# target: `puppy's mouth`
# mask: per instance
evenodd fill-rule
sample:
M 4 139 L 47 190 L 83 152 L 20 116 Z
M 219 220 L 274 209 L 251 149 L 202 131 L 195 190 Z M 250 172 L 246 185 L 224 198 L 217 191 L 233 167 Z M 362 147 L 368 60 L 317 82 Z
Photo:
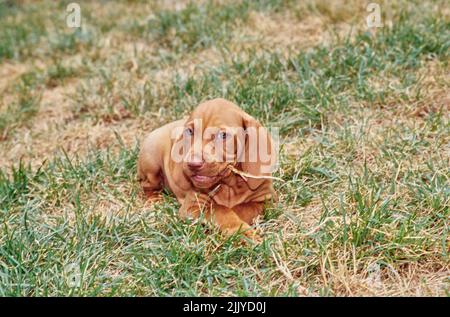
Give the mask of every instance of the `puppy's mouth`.
M 199 185 L 202 187 L 208 186 L 212 186 L 213 185 L 219 181 L 224 177 L 228 170 L 227 168 L 224 168 L 221 172 L 216 175 L 211 176 L 196 174 L 191 175 L 190 177 L 193 182 L 197 185 Z
M 194 175 L 191 177 L 196 183 L 203 184 L 209 184 L 214 182 L 220 177 L 218 176 L 208 176 L 198 175 Z

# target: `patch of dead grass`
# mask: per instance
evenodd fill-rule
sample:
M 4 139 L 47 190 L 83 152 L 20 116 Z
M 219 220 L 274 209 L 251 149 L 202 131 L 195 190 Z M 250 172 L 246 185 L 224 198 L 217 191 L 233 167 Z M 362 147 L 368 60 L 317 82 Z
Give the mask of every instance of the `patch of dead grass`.
M 266 51 L 276 51 L 286 55 L 291 51 L 295 51 L 315 46 L 320 44 L 327 45 L 335 35 L 346 36 L 353 35 L 360 25 L 353 25 L 346 23 L 342 23 L 330 24 L 323 16 L 317 15 L 308 15 L 301 19 L 297 17 L 292 13 L 286 12 L 275 14 L 268 14 L 265 12 L 259 12 L 251 11 L 248 22 L 234 32 L 232 45 L 234 46 L 233 50 L 239 51 L 244 49 L 253 48 Z
M 29 68 L 26 64 L 9 62 L 5 62 L 1 64 L 0 71 L 0 93 L 3 97 L 5 90 L 9 87 L 10 83 L 14 81 L 23 74 L 27 72 Z

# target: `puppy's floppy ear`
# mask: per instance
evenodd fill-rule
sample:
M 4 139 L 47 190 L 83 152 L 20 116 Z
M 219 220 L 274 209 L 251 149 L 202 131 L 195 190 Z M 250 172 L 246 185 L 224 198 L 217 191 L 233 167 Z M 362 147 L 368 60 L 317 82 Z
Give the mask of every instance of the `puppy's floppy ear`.
M 258 177 L 265 176 L 271 176 L 272 167 L 273 167 L 276 160 L 276 152 L 274 148 L 273 141 L 269 133 L 256 119 L 244 112 L 242 114 L 243 123 L 242 123 L 245 133 L 245 142 L 244 151 L 240 157 L 242 172 Z M 247 177 L 247 183 L 251 190 L 257 189 L 266 179 L 262 178 L 255 178 Z

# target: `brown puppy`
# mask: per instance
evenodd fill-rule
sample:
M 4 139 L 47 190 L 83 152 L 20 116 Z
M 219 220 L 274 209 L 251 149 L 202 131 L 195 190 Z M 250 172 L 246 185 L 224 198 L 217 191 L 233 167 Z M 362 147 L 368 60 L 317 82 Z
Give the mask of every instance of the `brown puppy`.
M 202 211 L 207 219 L 212 220 L 227 235 L 242 230 L 246 236 L 254 239 L 258 238 L 250 226 L 257 216 L 263 214 L 264 202 L 276 198 L 270 177 L 275 161 L 275 152 L 270 135 L 257 121 L 234 104 L 224 99 L 215 99 L 200 104 L 187 119 L 175 121 L 151 132 L 145 139 L 141 147 L 138 164 L 138 177 L 144 191 L 149 199 L 158 199 L 161 190 L 165 187 L 171 190 L 181 204 L 179 212 L 181 217 L 198 217 Z

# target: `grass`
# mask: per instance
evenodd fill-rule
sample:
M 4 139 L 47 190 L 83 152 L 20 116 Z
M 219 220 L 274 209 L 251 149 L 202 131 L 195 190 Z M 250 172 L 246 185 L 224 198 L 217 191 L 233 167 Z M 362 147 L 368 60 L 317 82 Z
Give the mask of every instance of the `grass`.
M 6 138 L 8 131 L 12 129 L 18 125 L 22 125 L 28 121 L 37 113 L 39 106 L 41 95 L 40 97 L 41 92 L 38 86 L 38 75 L 34 72 L 29 72 L 22 75 L 18 83 L 12 87 L 16 98 L 9 104 L 5 107 L 6 109 L 0 113 L 0 133 Z
M 416 2 L 414 7 L 403 1 L 392 4 L 393 24 L 377 30 L 365 28 L 365 7 L 359 2 L 349 6 L 345 1 L 335 0 L 330 3 L 306 1 L 300 5 L 294 1 L 210 1 L 175 4 L 137 1 L 81 2 L 84 27 L 75 31 L 64 27 L 64 5 L 48 1 L 26 3 L 0 2 L 0 75 L 0 155 L 0 295 L 5 296 L 340 296 L 396 295 L 449 296 L 449 154 L 449 13 L 443 1 Z M 258 227 L 264 234 L 264 242 L 257 246 L 239 244 L 239 237 L 223 238 L 216 229 L 193 222 L 180 222 L 177 216 L 179 204 L 168 191 L 162 204 L 146 205 L 136 180 L 135 167 L 140 141 L 148 131 L 186 114 L 201 101 L 218 96 L 231 99 L 268 126 L 281 128 L 281 167 L 275 174 L 284 180 L 274 182 L 281 202 L 269 208 Z M 308 47 L 299 46 L 276 30 L 281 22 L 296 29 L 320 20 L 315 36 L 305 32 L 304 38 L 319 36 L 321 41 Z

